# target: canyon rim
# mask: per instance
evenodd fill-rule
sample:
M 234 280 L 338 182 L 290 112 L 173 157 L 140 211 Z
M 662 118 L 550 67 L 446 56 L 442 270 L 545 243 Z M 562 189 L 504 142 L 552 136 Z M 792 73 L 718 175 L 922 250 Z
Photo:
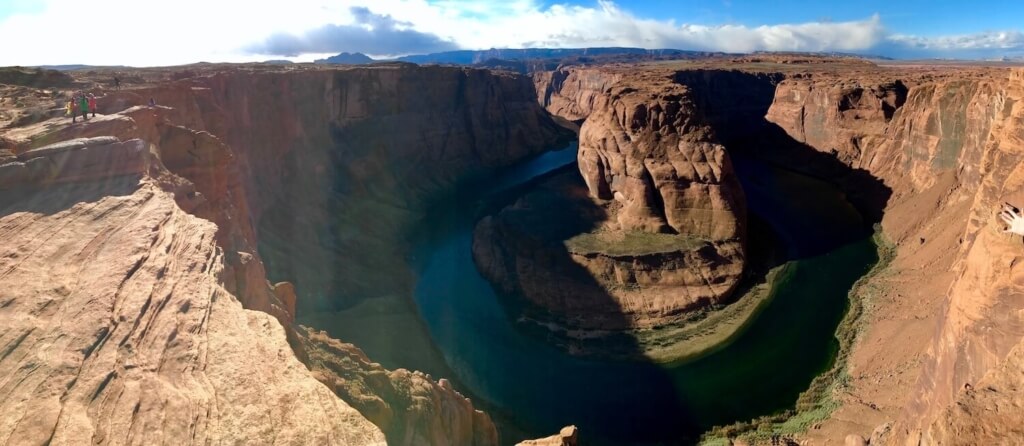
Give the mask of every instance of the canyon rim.
M 1024 205 L 1024 68 L 1001 63 L 873 60 L 840 54 L 675 52 L 604 48 L 591 51 L 445 53 L 450 60 L 374 61 L 346 53 L 353 65 L 298 63 L 199 64 L 168 67 L 0 68 L 0 444 L 141 444 L 544 445 L 611 444 L 1014 444 L 1024 440 L 1024 280 L 1021 237 L 1004 231 L 1003 204 Z M 94 96 L 93 116 L 73 122 L 64 110 L 81 93 Z

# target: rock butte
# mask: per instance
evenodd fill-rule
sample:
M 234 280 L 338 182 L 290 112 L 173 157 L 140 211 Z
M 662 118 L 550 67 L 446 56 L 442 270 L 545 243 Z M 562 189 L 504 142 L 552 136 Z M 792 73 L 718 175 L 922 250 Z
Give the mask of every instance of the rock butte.
M 189 71 L 141 71 L 142 80 L 171 78 L 118 92 L 100 91 L 100 116 L 81 126 L 42 114 L 10 118 L 0 137 L 0 352 L 0 438 L 9 443 L 55 444 L 205 441 L 310 444 L 497 444 L 499 435 L 492 421 L 447 382 L 404 370 L 387 371 L 353 346 L 293 320 L 298 311 L 348 303 L 325 300 L 326 295 L 358 300 L 368 286 L 361 278 L 405 255 L 384 242 L 401 236 L 434 192 L 562 143 L 568 138 L 547 113 L 583 123 L 579 136 L 582 203 L 592 203 L 605 232 L 692 236 L 706 246 L 681 260 L 654 264 L 595 251 L 554 260 L 578 265 L 603 288 L 613 283 L 636 285 L 612 296 L 626 317 L 616 327 L 657 326 L 700 303 L 727 302 L 745 265 L 746 204 L 729 162 L 730 148 L 838 183 L 895 245 L 895 260 L 867 283 L 866 313 L 847 365 L 849 385 L 835 396 L 840 406 L 817 428 L 796 436 L 814 444 L 867 440 L 872 444 L 985 444 L 1022 438 L 1024 309 L 1021 241 L 1003 234 L 995 213 L 1003 202 L 1024 203 L 1024 68 L 874 65 L 850 60 L 750 58 L 632 66 L 565 67 L 527 77 L 469 69 L 396 65 L 342 70 L 307 67 L 206 66 Z M 563 312 L 594 312 L 598 328 L 605 308 L 593 308 L 541 286 L 546 268 L 533 268 L 499 213 L 478 229 L 473 249 L 485 275 L 539 305 Z M 289 227 L 282 215 L 303 215 L 309 227 L 327 226 L 340 208 L 360 236 L 333 233 L 327 243 L 315 232 Z M 270 285 L 262 246 L 294 265 L 277 267 Z M 533 444 L 574 444 L 575 429 L 569 429 Z M 339 255 L 357 256 L 342 272 L 332 268 Z M 394 288 L 400 292 L 410 280 L 397 270 Z M 887 191 L 868 188 L 866 176 L 883 181 Z M 10 87 L 13 94 L 34 95 L 30 87 Z M 702 282 L 683 272 L 694 264 Z M 151 96 L 160 106 L 139 108 Z M 750 137 L 766 143 L 751 151 Z
M 513 223 L 517 213 L 537 212 L 544 204 L 529 203 L 529 196 L 496 217 L 482 220 L 474 239 L 474 256 L 483 273 L 506 292 L 520 294 L 533 303 L 569 319 L 570 328 L 617 330 L 663 326 L 694 310 L 721 303 L 730 297 L 744 271 L 745 197 L 728 155 L 716 136 L 710 117 L 701 109 L 693 88 L 666 76 L 578 71 L 537 75 L 538 94 L 553 113 L 564 113 L 565 119 L 584 119 L 579 138 L 579 169 L 591 200 L 563 199 L 582 203 L 558 208 L 574 208 L 576 214 L 594 213 L 578 232 L 593 232 L 587 236 L 596 249 L 563 248 L 530 225 Z M 586 195 L 565 190 L 572 186 L 558 186 L 552 195 Z M 530 220 L 567 221 L 569 216 L 536 217 Z M 642 236 L 649 233 L 670 235 L 656 238 Z M 583 274 L 570 274 L 575 267 Z

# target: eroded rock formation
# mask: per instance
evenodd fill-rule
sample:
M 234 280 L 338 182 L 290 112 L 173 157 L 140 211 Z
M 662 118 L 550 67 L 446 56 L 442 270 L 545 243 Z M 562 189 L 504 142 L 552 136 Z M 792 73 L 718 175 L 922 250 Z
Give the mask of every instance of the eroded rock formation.
M 528 440 L 517 444 L 517 446 L 578 446 L 578 431 L 576 426 L 568 426 L 561 429 L 559 433 L 545 438 L 534 440 Z
M 133 140 L 125 142 L 82 142 L 81 147 L 39 151 L 40 157 L 27 156 L 26 165 L 60 166 L 49 175 L 0 189 L 0 230 L 5 241 L 0 248 L 3 289 L 0 331 L 3 348 L 0 358 L 0 435 L 6 444 L 113 444 L 192 441 L 233 443 L 244 437 L 256 442 L 385 444 L 382 432 L 316 380 L 290 350 L 282 325 L 265 312 L 249 310 L 225 287 L 228 263 L 216 240 L 217 226 L 184 210 L 161 178 L 166 174 L 150 156 L 149 143 Z
M 539 101 L 542 106 L 554 115 L 562 117 L 571 121 L 582 121 L 594 111 L 605 92 L 623 77 L 621 74 L 602 70 L 567 67 L 551 71 L 543 71 L 534 73 L 533 78 Z
M 710 240 L 734 240 L 742 238 L 745 221 L 745 207 L 742 189 L 733 171 L 727 152 L 717 141 L 711 128 L 693 102 L 688 87 L 671 82 L 643 79 L 614 87 L 607 91 L 604 101 L 587 119 L 581 129 L 579 158 L 580 171 L 593 197 L 605 200 L 615 200 L 622 207 L 616 214 L 617 225 L 623 229 L 650 232 L 673 232 Z
M 0 168 L 0 231 L 4 231 L 3 302 L 0 333 L 2 383 L 0 437 L 53 444 L 208 441 L 249 441 L 306 444 L 384 444 L 460 444 L 497 444 L 494 423 L 448 383 L 403 370 L 387 371 L 354 349 L 318 332 L 294 329 L 293 321 L 304 301 L 358 288 L 351 280 L 359 271 L 336 271 L 337 267 L 381 268 L 368 255 L 365 262 L 343 261 L 400 239 L 430 195 L 460 181 L 557 145 L 565 134 L 536 104 L 528 79 L 455 68 L 422 68 L 400 65 L 352 70 L 300 69 L 286 72 L 215 68 L 178 77 L 182 80 L 101 95 L 99 117 L 72 127 L 59 118 L 5 130 L 5 163 Z M 269 277 L 294 281 L 270 285 L 263 255 L 265 245 L 279 263 Z M 326 244 L 319 232 L 341 213 L 343 223 Z M 324 284 L 318 277 L 341 276 L 341 280 Z M 402 258 L 392 245 L 382 255 Z M 151 97 L 160 105 L 141 107 Z M 339 293 L 336 298 L 364 298 Z
M 976 443 L 997 438 L 1021 438 L 1019 402 L 1019 377 L 1011 372 L 1024 333 L 1019 315 L 1021 288 L 1016 276 L 1021 241 L 1000 232 L 1002 224 L 994 215 L 1004 200 L 1020 206 L 1024 196 L 1018 176 L 1022 153 L 1021 109 L 1022 71 L 1008 69 L 941 66 L 875 67 L 866 63 L 819 68 L 804 65 L 750 66 L 739 61 L 729 67 L 769 81 L 743 87 L 694 90 L 714 92 L 696 100 L 715 129 L 729 138 L 755 138 L 735 145 L 745 153 L 837 182 L 871 221 L 881 220 L 882 233 L 896 244 L 897 256 L 887 271 L 871 279 L 865 329 L 850 358 L 851 393 L 839 397 L 844 404 L 822 428 L 807 433 L 813 439 L 843 439 L 850 432 L 878 443 L 902 444 L 907 439 L 916 444 Z M 627 69 L 585 68 L 550 78 L 535 76 L 545 106 L 559 114 L 595 109 L 592 99 L 603 85 L 580 94 L 581 79 L 625 75 Z M 738 136 L 719 119 L 737 115 L 721 112 L 722 96 L 749 93 L 749 103 L 763 103 L 763 90 L 767 88 L 770 107 L 760 106 L 768 126 L 751 134 Z M 676 72 L 666 67 L 648 67 L 648 73 L 662 73 L 690 86 L 718 77 L 707 71 L 723 68 L 698 65 Z M 606 182 L 592 182 L 600 193 L 611 194 Z M 558 85 L 570 85 L 565 96 L 557 96 Z
M 904 280 L 880 279 L 886 292 L 873 304 L 904 320 L 896 332 L 892 323 L 874 316 L 865 338 L 857 345 L 861 359 L 853 363 L 856 388 L 867 393 L 895 392 L 895 401 L 879 401 L 891 418 L 900 415 L 885 441 L 899 445 L 906 439 L 924 444 L 977 444 L 993 438 L 1021 438 L 1021 411 L 1007 409 L 1020 403 L 1020 377 L 1012 373 L 1024 332 L 1019 310 L 1024 304 L 1017 266 L 1021 253 L 1020 241 L 1001 233 L 1002 223 L 994 216 L 1002 202 L 1020 203 L 1024 196 L 1020 162 L 1024 153 L 1021 100 L 1024 93 L 1024 74 L 1019 70 L 962 69 L 936 75 L 932 72 L 874 73 L 837 84 L 832 78 L 787 80 L 781 84 L 768 117 L 793 137 L 854 167 L 864 169 L 883 179 L 893 192 L 882 221 L 884 233 L 897 243 L 897 257 L 892 267 Z M 885 358 L 902 361 L 882 384 L 868 384 L 872 371 L 857 368 Z M 869 347 L 874 341 L 903 333 L 903 349 Z M 838 416 L 848 418 L 864 412 L 844 407 Z M 863 416 L 865 424 L 885 419 L 869 412 Z M 906 351 L 926 352 L 920 359 Z
M 507 294 L 519 295 L 535 306 L 554 312 L 569 329 L 621 330 L 656 327 L 684 320 L 689 312 L 721 303 L 730 297 L 744 271 L 746 209 L 743 193 L 725 148 L 718 142 L 715 132 L 695 102 L 693 89 L 666 76 L 575 69 L 534 76 L 543 105 L 567 119 L 585 119 L 580 131 L 578 163 L 584 184 L 575 183 L 571 174 L 551 182 L 494 217 L 483 219 L 474 236 L 474 254 L 481 272 Z M 558 230 L 544 230 L 545 221 L 558 222 Z
M 489 416 L 483 412 L 475 409 L 471 401 L 456 391 L 446 379 L 434 380 L 428 375 L 403 369 L 390 371 L 373 362 L 354 345 L 342 343 L 323 332 L 303 328 L 298 331 L 305 358 L 315 377 L 356 408 L 376 425 L 388 433 L 389 442 L 393 444 L 424 445 L 462 444 L 469 445 L 498 445 L 498 433 Z

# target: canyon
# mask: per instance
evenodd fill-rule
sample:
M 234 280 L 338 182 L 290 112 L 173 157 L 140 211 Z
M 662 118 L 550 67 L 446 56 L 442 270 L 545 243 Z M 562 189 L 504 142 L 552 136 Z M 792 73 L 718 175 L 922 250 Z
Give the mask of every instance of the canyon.
M 996 214 L 1003 202 L 1024 206 L 1024 68 L 875 64 L 853 59 L 763 55 L 723 59 L 557 68 L 525 75 L 477 69 L 392 63 L 358 67 L 215 65 L 139 70 L 126 90 L 104 89 L 96 74 L 17 76 L 6 86 L 0 147 L 0 383 L 0 437 L 8 444 L 112 444 L 191 441 L 308 444 L 504 444 L 574 428 L 526 444 L 599 444 L 593 429 L 604 424 L 632 424 L 652 436 L 624 428 L 612 442 L 718 441 L 759 443 L 781 438 L 812 444 L 974 444 L 1022 438 L 1021 241 L 1004 233 Z M 707 367 L 744 345 L 785 306 L 787 282 L 834 282 L 842 293 L 822 320 L 813 361 L 791 367 L 785 391 L 753 395 L 757 407 L 655 428 L 665 414 L 689 414 L 702 383 L 679 384 Z M 503 189 L 480 192 L 508 171 L 575 142 L 574 161 L 554 161 Z M 58 107 L 71 87 L 98 94 L 98 116 L 71 126 Z M 453 312 L 447 304 L 477 305 L 487 291 L 497 297 L 492 317 Z M 575 412 L 591 398 L 619 401 L 628 413 Z M 788 234 L 773 229 L 773 205 L 796 217 Z M 448 248 L 479 280 L 444 262 Z M 498 331 L 517 338 L 508 346 L 486 344 Z M 609 354 L 636 367 L 586 362 Z M 843 203 L 815 211 L 816 193 Z M 564 379 L 581 381 L 588 389 L 558 391 Z M 545 380 L 551 393 L 523 394 Z M 822 278 L 808 265 L 836 265 Z M 457 223 L 435 216 L 454 213 L 464 207 Z M 645 388 L 620 381 L 644 376 Z M 857 268 L 830 259 L 847 254 Z M 470 345 L 464 333 L 479 333 L 479 344 Z M 545 356 L 514 356 L 534 349 Z
M 413 205 L 435 190 L 540 151 L 564 138 L 561 129 L 536 106 L 528 80 L 476 70 L 415 68 L 407 65 L 347 71 L 317 70 L 283 73 L 228 69 L 103 95 L 98 116 L 80 125 L 68 126 L 63 117 L 46 119 L 4 133 L 12 146 L 1 170 L 5 261 L 3 434 L 6 442 L 120 442 L 195 439 L 295 443 L 388 444 L 498 444 L 493 422 L 446 382 L 418 372 L 390 371 L 371 361 L 357 348 L 294 322 L 301 309 L 329 305 L 315 296 L 358 294 L 361 282 L 351 279 L 375 267 L 375 256 L 402 256 L 386 243 L 421 210 Z M 310 230 L 344 208 L 350 233 L 325 234 Z M 367 261 L 341 278 L 331 249 L 342 249 Z M 294 230 L 273 215 L 299 216 L 313 225 Z M 289 260 L 284 266 L 268 269 L 262 249 Z M 402 285 L 402 271 L 386 271 L 396 288 Z M 142 106 L 152 97 L 160 106 Z M 291 279 L 271 284 L 270 277 Z
M 1020 286 L 1013 278 L 1021 243 L 1001 232 L 1002 224 L 995 215 L 1002 202 L 1020 203 L 1020 188 L 1015 178 L 1022 138 L 1019 94 L 1024 70 L 962 66 L 877 66 L 865 63 L 768 67 L 774 60 L 745 60 L 730 66 L 694 63 L 681 70 L 655 66 L 641 75 L 627 68 L 570 68 L 536 77 L 542 103 L 552 112 L 575 120 L 594 112 L 601 91 L 611 95 L 616 86 L 644 90 L 652 76 L 705 87 L 705 98 L 698 101 L 730 149 L 837 183 L 894 247 L 895 256 L 881 274 L 874 275 L 858 290 L 871 290 L 862 297 L 865 309 L 846 370 L 849 379 L 838 393 L 838 409 L 803 436 L 814 442 L 836 441 L 849 432 L 875 444 L 959 444 L 1020 437 L 1021 419 L 1012 408 L 1019 405 L 1018 382 L 1011 373 L 1021 339 L 1018 316 Z M 586 156 L 581 149 L 581 172 L 588 177 Z M 740 102 L 727 97 L 740 92 L 749 96 Z M 762 112 L 764 123 L 752 118 Z M 745 76 L 747 86 L 735 83 Z

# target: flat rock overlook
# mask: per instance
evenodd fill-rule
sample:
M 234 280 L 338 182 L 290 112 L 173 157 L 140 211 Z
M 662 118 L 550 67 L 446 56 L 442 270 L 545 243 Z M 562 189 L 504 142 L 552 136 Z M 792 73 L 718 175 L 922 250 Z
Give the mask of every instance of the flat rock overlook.
M 773 297 L 825 260 L 874 232 L 883 260 L 849 290 L 849 307 L 829 329 L 837 339 L 797 400 L 686 438 L 637 438 L 636 443 L 768 441 L 771 437 L 813 444 L 986 444 L 1020 437 L 1024 327 L 1020 240 L 1005 235 L 996 214 L 1003 202 L 1024 203 L 1024 68 L 875 64 L 857 60 L 763 55 L 703 60 L 559 67 L 530 74 L 396 63 L 343 69 L 311 65 L 212 65 L 132 70 L 117 91 L 104 70 L 58 74 L 26 70 L 0 78 L 0 318 L 0 441 L 10 444 L 236 443 L 241 438 L 261 444 L 506 444 L 547 435 L 478 383 L 489 375 L 446 347 L 430 316 L 412 299 L 424 275 L 424 228 L 442 232 L 456 226 L 433 215 L 455 205 L 471 216 L 466 253 L 498 298 L 508 323 L 553 356 L 650 364 L 653 371 L 693 363 L 736 342 L 758 320 L 772 317 Z M 492 196 L 461 200 L 469 190 L 576 142 L 576 163 L 537 172 Z M 565 410 L 548 423 L 580 426 L 528 444 L 586 444 L 589 418 L 577 421 Z M 96 117 L 70 124 L 62 104 L 77 89 L 97 95 Z M 778 228 L 771 194 L 789 190 L 790 215 L 807 212 L 808 227 Z M 813 218 L 817 193 L 851 210 Z M 609 415 L 628 424 L 672 423 L 663 419 Z M 531 402 L 562 395 L 532 395 Z

